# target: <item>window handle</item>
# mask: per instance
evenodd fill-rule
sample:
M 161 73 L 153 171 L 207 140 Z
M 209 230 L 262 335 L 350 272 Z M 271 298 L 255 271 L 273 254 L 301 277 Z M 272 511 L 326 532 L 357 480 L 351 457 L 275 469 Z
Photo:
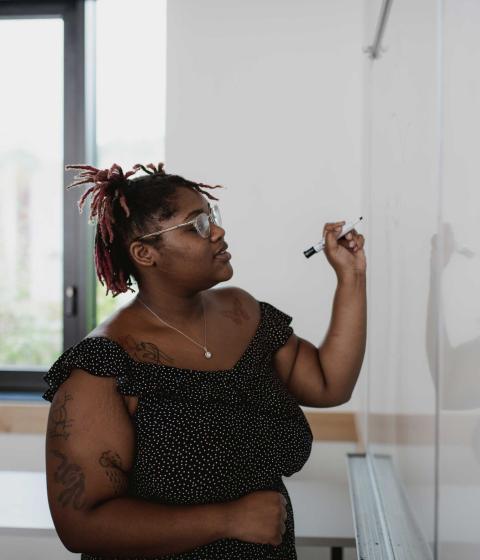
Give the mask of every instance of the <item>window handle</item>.
M 67 287 L 65 293 L 65 316 L 70 317 L 74 317 L 77 313 L 77 287 L 72 285 Z

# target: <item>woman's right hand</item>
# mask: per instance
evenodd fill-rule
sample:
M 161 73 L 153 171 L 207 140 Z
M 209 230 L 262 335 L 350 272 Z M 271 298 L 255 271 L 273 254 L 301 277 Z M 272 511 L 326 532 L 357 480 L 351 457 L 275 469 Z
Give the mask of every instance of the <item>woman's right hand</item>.
M 262 544 L 281 545 L 282 537 L 286 530 L 285 521 L 287 517 L 286 506 L 287 502 L 285 497 L 278 491 L 262 491 L 253 492 L 226 504 L 227 508 L 227 538 L 232 538 L 244 541 Z

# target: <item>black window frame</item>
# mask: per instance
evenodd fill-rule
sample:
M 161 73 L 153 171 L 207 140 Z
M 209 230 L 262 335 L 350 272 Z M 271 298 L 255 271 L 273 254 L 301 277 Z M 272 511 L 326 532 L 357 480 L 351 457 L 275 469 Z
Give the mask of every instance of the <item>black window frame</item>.
M 0 19 L 25 19 L 56 17 L 64 20 L 64 66 L 63 185 L 69 184 L 72 180 L 72 172 L 64 170 L 65 164 L 87 162 L 94 165 L 96 161 L 95 126 L 95 0 L 12 1 L 0 0 Z M 93 261 L 94 229 L 88 222 L 88 212 L 79 213 L 77 202 L 83 192 L 82 188 L 66 190 L 63 186 L 63 347 L 62 352 L 83 338 L 94 328 L 96 321 L 96 280 Z M 0 399 L 14 396 L 40 399 L 47 386 L 43 378 L 49 367 L 15 367 L 5 368 L 0 366 Z

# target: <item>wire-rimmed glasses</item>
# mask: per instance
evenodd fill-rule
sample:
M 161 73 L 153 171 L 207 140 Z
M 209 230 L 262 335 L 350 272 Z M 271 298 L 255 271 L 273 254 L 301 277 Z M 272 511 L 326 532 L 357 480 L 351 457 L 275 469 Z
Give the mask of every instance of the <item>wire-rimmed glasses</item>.
M 203 212 L 197 215 L 193 220 L 164 229 L 140 236 L 136 240 L 141 240 L 159 235 L 165 232 L 170 231 L 183 226 L 194 224 L 197 231 L 201 237 L 206 238 L 210 237 L 210 222 L 211 222 L 218 226 L 222 226 L 222 221 L 220 211 L 218 204 L 209 205 L 210 213 Z

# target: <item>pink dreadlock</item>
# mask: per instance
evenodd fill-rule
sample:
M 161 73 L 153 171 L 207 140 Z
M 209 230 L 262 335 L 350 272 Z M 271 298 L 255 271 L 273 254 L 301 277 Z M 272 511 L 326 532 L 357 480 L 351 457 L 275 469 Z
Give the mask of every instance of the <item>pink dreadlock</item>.
M 205 187 L 210 189 L 221 187 L 221 185 L 212 186 L 201 183 L 194 183 L 179 176 L 167 175 L 164 170 L 164 164 L 160 162 L 156 168 L 151 162 L 145 166 L 141 164 L 135 164 L 131 170 L 124 174 L 123 169 L 115 162 L 110 169 L 101 170 L 90 165 L 80 164 L 65 165 L 65 169 L 82 169 L 83 171 L 75 176 L 75 181 L 65 188 L 69 189 L 87 183 L 95 183 L 82 196 L 77 203 L 81 214 L 87 195 L 93 192 L 88 222 L 93 223 L 96 216 L 97 220 L 97 232 L 95 238 L 95 249 L 94 253 L 97 276 L 102 285 L 107 287 L 106 295 L 112 290 L 113 297 L 128 290 L 135 292 L 130 288 L 131 282 L 129 277 L 133 270 L 127 275 L 121 267 L 117 272 L 114 265 L 112 252 L 118 254 L 118 247 L 114 247 L 114 229 L 111 225 L 116 223 L 114 216 L 114 203 L 117 199 L 126 217 L 129 218 L 131 213 L 125 195 L 124 191 L 128 178 L 136 173 L 141 169 L 149 175 L 180 180 L 184 184 L 204 194 L 209 198 L 219 200 L 199 187 Z

